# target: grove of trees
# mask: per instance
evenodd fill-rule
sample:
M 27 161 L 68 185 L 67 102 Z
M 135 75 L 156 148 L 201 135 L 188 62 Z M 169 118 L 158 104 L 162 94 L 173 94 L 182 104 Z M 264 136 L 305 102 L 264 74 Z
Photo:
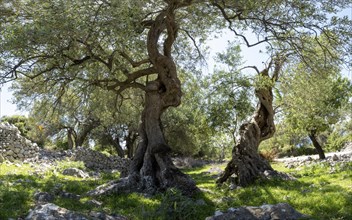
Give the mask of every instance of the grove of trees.
M 94 144 L 113 149 L 121 156 L 128 155 L 132 160 L 128 175 L 106 189 L 99 189 L 97 193 L 137 191 L 151 193 L 173 187 L 180 189 L 185 194 L 191 194 L 198 191 L 194 181 L 174 166 L 171 159 L 172 152 L 202 156 L 220 152 L 210 151 L 223 140 L 227 140 L 225 144 L 232 143 L 232 157 L 218 183 L 225 182 L 232 174 L 236 175 L 236 184 L 246 186 L 262 176 L 266 170 L 272 170 L 271 165 L 258 153 L 259 143 L 274 136 L 276 129 L 274 119 L 276 111 L 281 111 L 279 122 L 291 125 L 292 130 L 309 135 L 321 158 L 325 158 L 316 137 L 341 119 L 339 110 L 351 100 L 351 84 L 341 76 L 340 68 L 351 68 L 351 20 L 346 16 L 337 16 L 338 12 L 350 7 L 350 1 L 333 1 L 327 0 L 309 1 L 291 0 L 243 1 L 211 0 L 207 1 L 191 0 L 86 0 L 28 0 L 0 0 L 0 72 L 2 82 L 14 81 L 13 88 L 19 106 L 31 110 L 31 115 L 53 137 L 64 136 L 69 148 L 89 144 L 89 140 L 94 140 Z M 201 73 L 206 48 L 203 42 L 223 29 L 229 29 L 236 39 L 250 48 L 263 43 L 270 58 L 262 67 L 243 66 L 238 45 L 231 44 L 226 52 L 217 56 L 222 65 L 207 77 Z M 248 41 L 248 32 L 255 36 L 256 42 Z

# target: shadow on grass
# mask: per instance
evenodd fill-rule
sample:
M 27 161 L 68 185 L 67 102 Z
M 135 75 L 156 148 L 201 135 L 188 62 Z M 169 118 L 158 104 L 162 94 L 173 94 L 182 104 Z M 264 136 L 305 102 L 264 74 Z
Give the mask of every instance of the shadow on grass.
M 259 182 L 254 185 L 238 190 L 228 192 L 229 197 L 234 199 L 228 201 L 224 208 L 243 206 L 243 205 L 258 206 L 265 204 L 287 203 L 303 214 L 309 215 L 313 219 L 352 219 L 352 193 L 339 185 L 326 183 L 316 185 L 308 182 L 296 181 L 291 181 L 271 180 L 269 181 L 265 181 Z
M 24 217 L 35 204 L 33 196 L 36 191 L 48 192 L 56 195 L 53 203 L 68 209 L 86 214 L 92 211 L 103 211 L 108 214 L 120 214 L 132 219 L 204 219 L 208 216 L 213 215 L 214 211 L 219 209 L 224 211 L 231 207 L 237 207 L 246 205 L 255 206 L 266 204 L 276 204 L 282 202 L 292 205 L 296 210 L 309 215 L 314 219 L 352 219 L 352 192 L 338 184 L 341 177 L 339 173 L 329 176 L 314 173 L 314 177 L 302 176 L 296 181 L 284 181 L 278 180 L 260 181 L 246 188 L 231 191 L 226 184 L 220 187 L 215 186 L 216 173 L 207 172 L 207 167 L 201 167 L 190 170 L 184 170 L 196 181 L 197 185 L 206 190 L 192 198 L 185 197 L 179 192 L 173 189 L 151 196 L 147 196 L 136 193 L 126 194 L 117 194 L 95 198 L 85 196 L 85 193 L 110 180 L 117 176 L 106 174 L 102 175 L 102 179 L 79 179 L 60 175 L 48 174 L 44 176 L 30 175 L 18 175 L 10 174 L 0 175 L 0 219 Z M 81 195 L 78 199 L 65 198 L 59 195 L 60 191 Z M 103 203 L 102 207 L 95 207 L 85 202 L 94 198 Z M 351 177 L 350 172 L 345 174 L 345 179 Z
M 124 194 L 116 194 L 94 198 L 86 196 L 85 193 L 104 183 L 109 179 L 107 176 L 100 180 L 72 178 L 60 175 L 59 176 L 51 175 L 44 176 L 7 174 L 0 176 L 0 219 L 14 218 L 14 219 L 26 217 L 29 209 L 34 207 L 36 202 L 34 199 L 35 192 L 47 192 L 56 196 L 52 203 L 64 208 L 82 213 L 87 214 L 91 211 L 102 211 L 110 215 L 115 214 L 123 215 L 131 219 L 197 219 L 205 219 L 205 217 L 212 215 L 215 209 L 214 204 L 206 197 L 201 192 L 193 198 L 186 197 L 176 190 L 171 189 L 166 192 L 157 194 L 153 196 L 146 196 L 138 193 Z M 100 207 L 94 206 L 85 202 L 92 199 L 96 199 L 104 204 Z M 82 196 L 75 198 L 67 198 L 60 195 L 60 191 Z

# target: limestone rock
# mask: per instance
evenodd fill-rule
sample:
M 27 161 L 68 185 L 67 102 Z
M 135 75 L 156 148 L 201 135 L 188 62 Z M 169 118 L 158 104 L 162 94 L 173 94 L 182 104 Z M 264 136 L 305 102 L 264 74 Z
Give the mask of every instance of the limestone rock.
M 63 208 L 51 203 L 46 203 L 48 204 L 39 205 L 34 208 L 34 210 L 30 211 L 30 212 L 25 219 L 26 220 L 34 220 L 32 219 L 41 220 L 68 220 L 66 219 L 75 220 L 88 220 L 89 218 L 85 216 L 75 212 Z
M 93 170 L 100 170 L 98 171 L 105 170 L 118 170 L 121 174 L 122 177 L 126 176 L 130 162 L 130 160 L 128 159 L 122 158 L 118 156 L 107 156 L 100 152 L 85 148 L 79 147 L 73 152 L 73 159 L 77 161 L 83 161 L 86 167 Z
M 123 216 L 117 215 L 108 215 L 104 213 L 100 212 L 95 212 L 91 211 L 89 215 L 95 220 L 123 220 L 127 220 L 127 218 Z
M 58 206 L 52 203 L 48 203 L 46 204 L 38 205 L 32 210 L 30 212 L 25 219 L 26 220 L 34 220 L 32 219 L 39 220 L 127 220 L 127 218 L 123 216 L 117 215 L 107 215 L 106 213 L 100 212 L 93 212 L 93 211 L 89 213 L 89 216 L 84 215 L 80 213 L 69 210 L 66 209 Z
M 90 175 L 81 170 L 76 168 L 67 168 L 69 169 L 65 169 L 62 173 L 64 175 L 73 176 L 83 178 L 88 178 L 89 176 Z
M 39 203 L 46 203 L 54 201 L 54 196 L 52 194 L 45 192 L 38 192 L 34 194 L 34 199 Z
M 103 203 L 99 201 L 92 199 L 94 200 L 89 200 L 86 202 L 84 203 L 89 205 L 92 206 L 97 207 L 101 207 Z
M 287 203 L 280 203 L 275 205 L 265 205 L 258 207 L 248 206 L 236 208 L 231 208 L 225 212 L 221 212 L 219 211 L 215 212 L 214 216 L 208 217 L 207 216 L 206 220 L 228 220 L 232 219 L 241 220 L 279 220 L 283 219 L 288 220 L 292 220 L 305 218 L 306 216 L 298 212 L 294 209 Z
M 348 144 L 347 142 L 341 150 L 343 152 L 352 152 L 352 142 L 348 142 Z
M 38 146 L 32 143 L 32 142 L 21 135 L 17 127 L 8 123 L 0 123 L 0 155 L 4 160 L 13 161 L 18 160 L 23 161 L 31 157 L 35 158 L 40 148 L 34 148 Z

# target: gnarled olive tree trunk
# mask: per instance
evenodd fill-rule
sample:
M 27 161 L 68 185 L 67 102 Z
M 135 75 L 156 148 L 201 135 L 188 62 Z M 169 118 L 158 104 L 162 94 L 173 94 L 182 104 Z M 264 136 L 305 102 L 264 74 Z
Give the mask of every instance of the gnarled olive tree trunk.
M 259 101 L 255 113 L 249 123 L 245 123 L 239 128 L 240 137 L 237 145 L 233 148 L 231 161 L 227 165 L 223 174 L 217 181 L 217 183 L 224 183 L 229 177 L 234 176 L 235 184 L 239 186 L 247 186 L 255 181 L 256 179 L 270 175 L 279 174 L 279 173 L 273 170 L 268 161 L 259 155 L 258 148 L 262 141 L 272 137 L 275 131 L 274 118 L 273 100 L 272 85 L 266 85 L 254 91 Z M 261 77 L 270 79 L 274 83 L 278 76 L 281 67 L 281 63 L 276 63 L 275 69 L 272 77 L 269 78 L 269 73 L 270 66 L 266 69 L 260 72 Z
M 175 22 L 174 12 L 177 8 L 178 1 L 174 1 L 174 4 L 169 6 L 158 15 L 152 23 L 149 30 L 147 42 L 148 55 L 157 75 L 155 80 L 147 82 L 145 89 L 145 105 L 142 114 L 139 134 L 141 139 L 138 145 L 129 169 L 128 176 L 116 182 L 107 185 L 94 191 L 90 194 L 100 195 L 110 191 L 124 192 L 137 191 L 151 194 L 157 191 L 161 191 L 170 188 L 178 188 L 185 194 L 189 195 L 198 191 L 195 182 L 188 176 L 175 167 L 169 155 L 170 148 L 165 139 L 161 123 L 161 116 L 166 109 L 172 106 L 175 107 L 180 104 L 182 95 L 180 81 L 177 75 L 176 66 L 172 58 L 171 53 L 172 46 L 177 34 L 177 26 Z M 159 51 L 161 39 L 163 40 L 163 52 Z M 161 38 L 162 33 L 164 37 Z
M 177 26 L 174 19 L 174 8 L 170 8 L 159 14 L 152 25 L 148 35 L 148 53 L 151 61 L 155 68 L 158 75 L 157 79 L 146 84 L 145 107 L 142 116 L 142 122 L 140 128 L 141 141 L 138 146 L 136 153 L 130 168 L 129 174 L 133 176 L 139 176 L 141 187 L 145 189 L 148 193 L 157 190 L 162 190 L 172 187 L 179 188 L 184 194 L 191 194 L 197 190 L 195 183 L 190 177 L 184 174 L 178 169 L 174 165 L 169 155 L 170 148 L 166 142 L 162 128 L 161 121 L 161 115 L 168 107 L 172 106 L 176 107 L 180 104 L 182 95 L 180 81 L 177 75 L 176 66 L 171 56 L 171 48 L 177 34 Z M 162 31 L 166 31 L 167 35 L 163 45 L 163 53 L 159 53 L 158 42 Z
M 141 189 L 147 192 L 153 192 L 156 190 L 163 190 L 172 187 L 178 188 L 186 194 L 191 194 L 197 190 L 194 181 L 175 167 L 168 153 L 170 152 L 170 148 L 167 144 L 163 134 L 160 117 L 165 109 L 165 103 L 167 103 L 167 99 L 171 98 L 175 101 L 179 99 L 180 91 L 175 83 L 175 90 L 172 95 L 165 91 L 160 93 L 160 90 L 163 86 L 163 84 L 157 80 L 149 83 L 148 88 L 149 90 L 146 95 L 146 102 L 142 117 L 142 123 L 140 129 L 141 141 L 138 146 L 129 171 L 129 175 L 137 176 Z

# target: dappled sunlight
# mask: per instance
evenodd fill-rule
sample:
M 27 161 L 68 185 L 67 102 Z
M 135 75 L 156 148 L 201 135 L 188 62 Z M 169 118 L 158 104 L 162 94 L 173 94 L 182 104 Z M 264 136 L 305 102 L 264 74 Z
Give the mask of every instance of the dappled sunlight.
M 190 220 L 199 215 L 199 220 L 211 215 L 217 210 L 226 210 L 232 207 L 249 206 L 259 206 L 266 204 L 288 203 L 300 212 L 319 219 L 340 218 L 351 218 L 350 207 L 352 207 L 352 170 L 348 168 L 352 163 L 342 169 L 336 168 L 336 172 L 332 174 L 323 166 L 305 167 L 298 169 L 288 169 L 279 163 L 272 165 L 275 169 L 289 173 L 295 176 L 298 180 L 284 181 L 278 179 L 266 180 L 260 180 L 246 188 L 239 188 L 231 191 L 228 183 L 218 186 L 214 183 L 223 165 L 213 164 L 183 170 L 194 179 L 201 192 L 191 198 L 183 196 L 178 190 L 170 189 L 163 193 L 158 193 L 152 196 L 148 196 L 138 193 L 105 195 L 98 198 L 94 198 L 86 195 L 87 192 L 106 182 L 118 178 L 119 173 L 101 173 L 100 178 L 81 178 L 62 175 L 62 170 L 71 166 L 81 167 L 79 163 L 62 162 L 60 166 L 45 170 L 40 173 L 35 173 L 36 167 L 25 164 L 18 165 L 5 163 L 0 165 L 0 220 L 16 216 L 26 216 L 28 210 L 34 206 L 36 202 L 33 196 L 36 192 L 49 192 L 56 196 L 52 202 L 61 207 L 87 214 L 91 211 L 103 211 L 107 213 L 117 213 L 132 219 L 156 219 L 168 216 L 168 219 L 177 219 L 177 216 L 190 216 Z M 101 206 L 93 206 L 88 202 L 93 199 L 98 199 L 103 205 Z

